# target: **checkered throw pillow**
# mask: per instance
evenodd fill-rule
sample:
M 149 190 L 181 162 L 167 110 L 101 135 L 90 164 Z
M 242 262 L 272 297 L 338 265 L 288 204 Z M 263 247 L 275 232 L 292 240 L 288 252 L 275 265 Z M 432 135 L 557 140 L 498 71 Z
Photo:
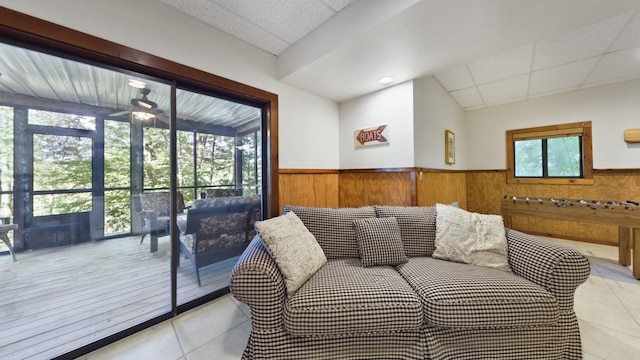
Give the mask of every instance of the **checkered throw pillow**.
M 435 206 L 425 207 L 384 206 L 375 206 L 376 215 L 380 218 L 385 217 L 395 217 L 399 226 L 405 253 L 408 257 L 431 256 L 435 248 L 436 218 L 436 213 Z
M 359 219 L 377 217 L 374 208 L 369 206 L 358 208 L 341 208 L 337 209 L 296 206 L 285 205 L 284 209 L 285 213 L 292 211 L 298 216 L 308 230 L 315 236 L 318 243 L 322 248 L 327 258 L 340 258 L 344 257 L 359 258 L 359 250 L 352 222 Z
M 353 222 L 359 249 L 361 261 L 364 266 L 388 265 L 393 266 L 406 263 L 408 260 L 405 254 L 399 226 L 395 217 L 388 217 L 386 218 L 370 218 L 357 220 Z

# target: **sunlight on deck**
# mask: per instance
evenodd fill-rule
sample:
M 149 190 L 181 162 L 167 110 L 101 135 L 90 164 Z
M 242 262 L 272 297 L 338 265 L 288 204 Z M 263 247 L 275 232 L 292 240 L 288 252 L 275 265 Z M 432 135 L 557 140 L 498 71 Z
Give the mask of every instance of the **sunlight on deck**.
M 50 358 L 70 351 L 170 311 L 170 244 L 168 235 L 160 238 L 158 252 L 150 253 L 148 236 L 141 245 L 139 236 L 119 238 L 24 252 L 16 254 L 18 260 L 14 263 L 9 255 L 0 257 L 0 359 L 35 359 Z M 189 260 L 181 259 L 178 269 L 178 303 L 182 304 L 228 285 L 230 272 L 238 257 L 234 257 L 200 269 L 202 287 L 197 286 L 192 265 Z

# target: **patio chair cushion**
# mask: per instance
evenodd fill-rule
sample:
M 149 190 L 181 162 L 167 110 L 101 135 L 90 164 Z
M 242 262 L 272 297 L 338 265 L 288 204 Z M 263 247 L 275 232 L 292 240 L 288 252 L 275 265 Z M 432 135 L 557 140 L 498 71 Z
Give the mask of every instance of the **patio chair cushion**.
M 186 249 L 193 253 L 202 253 L 211 249 L 222 248 L 247 243 L 253 230 L 253 224 L 260 215 L 260 195 L 242 197 L 238 196 L 200 199 L 195 199 L 189 212 L 186 217 L 182 219 L 178 218 L 178 225 L 181 230 L 180 240 L 184 243 Z M 190 228 L 188 222 L 192 223 Z
M 192 204 L 192 208 L 196 209 L 206 207 L 227 206 L 230 211 L 241 211 L 245 209 L 247 205 L 259 204 L 261 199 L 259 195 L 252 195 L 250 196 L 237 196 L 219 197 L 200 199 L 195 199 Z
M 140 198 L 142 209 L 146 211 L 150 210 L 154 212 L 158 217 L 165 216 L 169 216 L 170 200 L 169 192 L 164 191 L 162 192 L 149 192 L 141 193 Z
M 235 189 L 231 188 L 214 188 L 210 189 L 206 189 L 206 198 L 227 197 L 235 196 L 237 194 L 236 193 Z

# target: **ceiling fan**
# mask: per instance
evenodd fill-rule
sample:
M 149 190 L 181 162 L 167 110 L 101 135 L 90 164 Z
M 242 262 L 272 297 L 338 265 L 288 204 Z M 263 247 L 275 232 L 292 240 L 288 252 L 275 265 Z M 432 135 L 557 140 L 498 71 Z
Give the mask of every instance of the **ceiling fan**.
M 109 114 L 110 117 L 117 117 L 125 115 L 130 114 L 136 119 L 143 120 L 149 120 L 154 119 L 157 117 L 162 117 L 163 115 L 162 111 L 157 109 L 158 105 L 154 102 L 148 99 L 147 94 L 148 96 L 151 90 L 147 88 L 140 89 L 141 97 L 139 98 L 133 98 L 130 102 L 133 107 L 132 109 Z M 163 121 L 166 119 L 159 119 Z

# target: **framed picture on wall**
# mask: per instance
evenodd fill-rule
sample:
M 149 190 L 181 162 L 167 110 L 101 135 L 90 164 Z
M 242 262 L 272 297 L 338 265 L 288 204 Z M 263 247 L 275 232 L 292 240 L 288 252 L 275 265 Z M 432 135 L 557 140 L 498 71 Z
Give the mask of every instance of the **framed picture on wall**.
M 449 130 L 445 130 L 445 163 L 448 164 L 455 164 L 455 134 Z

